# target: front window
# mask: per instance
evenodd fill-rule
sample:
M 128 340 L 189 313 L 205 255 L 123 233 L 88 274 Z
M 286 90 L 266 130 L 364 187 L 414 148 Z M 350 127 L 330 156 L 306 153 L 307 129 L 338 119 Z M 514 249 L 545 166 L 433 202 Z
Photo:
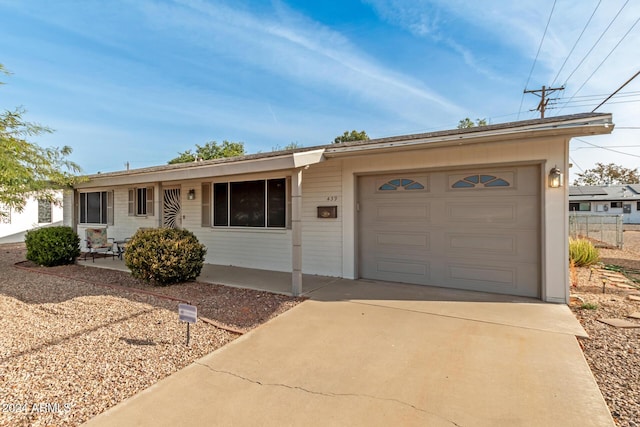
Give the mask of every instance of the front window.
M 235 182 L 215 183 L 213 187 L 214 215 L 214 226 L 284 228 L 286 224 L 286 205 L 287 201 L 286 178 Z
M 622 202 L 618 202 L 620 201 L 616 202 L 611 202 L 611 208 L 622 208 L 623 206 L 622 207 Z
M 100 192 L 94 192 L 80 193 L 80 223 L 87 224 L 104 224 L 108 223 L 107 212 L 108 214 L 108 204 L 107 202 L 108 194 L 107 190 Z
M 573 202 L 569 203 L 569 210 L 572 211 L 590 211 L 591 207 L 590 203 L 586 202 Z
M 154 200 L 153 196 L 154 192 L 154 188 L 150 186 L 148 187 L 144 187 L 130 188 L 128 191 L 128 216 L 154 216 Z
M 52 223 L 52 209 L 51 202 L 44 200 L 38 200 L 38 223 Z
M 147 188 L 137 188 L 136 191 L 137 191 L 136 200 L 136 214 L 139 215 L 146 215 L 147 213 L 146 205 L 147 195 Z

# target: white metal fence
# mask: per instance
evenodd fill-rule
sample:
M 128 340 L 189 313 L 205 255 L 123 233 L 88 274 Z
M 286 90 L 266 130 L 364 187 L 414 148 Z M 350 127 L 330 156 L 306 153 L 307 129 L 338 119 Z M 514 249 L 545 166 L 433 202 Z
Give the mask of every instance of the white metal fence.
M 569 215 L 569 230 L 571 238 L 577 238 L 584 237 L 595 241 L 596 245 L 607 246 L 614 246 L 622 249 L 623 245 L 623 215 L 599 215 L 577 214 L 574 213 Z

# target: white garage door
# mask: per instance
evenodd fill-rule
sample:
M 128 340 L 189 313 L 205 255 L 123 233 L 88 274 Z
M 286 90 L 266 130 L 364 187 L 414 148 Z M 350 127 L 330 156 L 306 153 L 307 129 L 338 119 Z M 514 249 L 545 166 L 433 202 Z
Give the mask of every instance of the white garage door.
M 430 285 L 535 297 L 540 297 L 540 172 L 536 165 L 507 168 L 425 173 L 398 173 L 391 175 L 358 177 L 359 198 L 359 271 L 362 278 Z

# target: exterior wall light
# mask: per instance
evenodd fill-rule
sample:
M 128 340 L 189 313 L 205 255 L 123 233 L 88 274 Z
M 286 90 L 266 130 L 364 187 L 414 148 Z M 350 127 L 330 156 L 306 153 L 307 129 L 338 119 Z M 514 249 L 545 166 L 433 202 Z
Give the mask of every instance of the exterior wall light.
M 548 178 L 549 180 L 549 187 L 554 188 L 558 188 L 563 186 L 563 174 L 560 169 L 555 166 L 550 170 Z
M 188 200 L 195 200 L 196 195 L 195 194 L 195 189 L 190 189 L 188 192 L 187 196 Z

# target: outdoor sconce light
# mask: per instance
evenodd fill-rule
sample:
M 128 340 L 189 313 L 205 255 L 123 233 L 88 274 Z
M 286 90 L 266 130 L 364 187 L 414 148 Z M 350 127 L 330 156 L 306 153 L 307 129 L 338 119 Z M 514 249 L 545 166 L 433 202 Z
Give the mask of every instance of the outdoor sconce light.
M 563 186 L 563 175 L 560 169 L 557 168 L 557 166 L 555 166 L 550 170 L 548 180 L 549 178 L 549 187 L 554 188 L 558 188 Z
M 195 189 L 190 189 L 187 196 L 188 200 L 195 200 Z

